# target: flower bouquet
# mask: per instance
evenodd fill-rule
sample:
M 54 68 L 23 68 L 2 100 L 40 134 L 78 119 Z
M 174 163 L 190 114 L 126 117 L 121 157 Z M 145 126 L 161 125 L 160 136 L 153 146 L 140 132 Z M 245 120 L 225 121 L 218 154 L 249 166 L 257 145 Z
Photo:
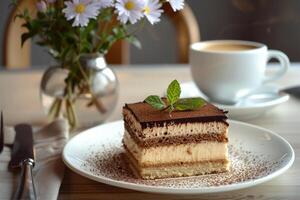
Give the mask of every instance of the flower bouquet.
M 158 23 L 163 12 L 162 5 L 165 3 L 169 3 L 174 11 L 182 9 L 184 5 L 184 0 L 41 0 L 36 3 L 37 12 L 35 16 L 26 9 L 20 11 L 16 17 L 22 18 L 24 22 L 23 26 L 28 30 L 22 34 L 22 46 L 27 39 L 36 37 L 36 44 L 43 46 L 47 46 L 50 53 L 62 69 L 66 69 L 68 72 L 67 76 L 64 80 L 65 84 L 64 92 L 60 98 L 54 98 L 48 110 L 48 114 L 54 118 L 62 116 L 66 117 L 72 127 L 76 127 L 76 111 L 74 105 L 78 97 L 84 93 L 90 93 L 90 101 L 86 104 L 89 106 L 96 106 L 100 113 L 106 111 L 101 102 L 101 98 L 97 98 L 91 86 L 90 75 L 89 71 L 84 67 L 80 61 L 81 55 L 92 54 L 98 54 L 105 55 L 114 43 L 120 40 L 125 40 L 139 47 L 140 45 L 135 35 L 140 26 L 131 26 L 137 23 L 142 24 L 146 21 L 152 24 Z M 18 2 L 13 2 L 16 6 Z

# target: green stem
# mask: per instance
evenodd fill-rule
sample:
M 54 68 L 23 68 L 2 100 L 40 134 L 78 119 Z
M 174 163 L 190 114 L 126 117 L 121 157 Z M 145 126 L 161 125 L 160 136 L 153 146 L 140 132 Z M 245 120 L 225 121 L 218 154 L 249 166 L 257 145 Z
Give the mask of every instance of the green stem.
M 69 124 L 70 124 L 71 128 L 75 128 L 77 124 L 77 118 L 74 106 L 72 101 L 73 91 L 72 93 L 71 82 L 69 81 L 68 80 L 66 88 L 67 92 L 65 102 L 66 112 Z
M 168 110 L 170 107 L 170 105 L 167 106 L 160 111 L 163 111 Z
M 69 124 L 72 129 L 76 127 L 77 123 L 76 115 L 75 110 L 71 101 L 69 100 L 71 99 L 66 99 L 65 104 L 67 117 Z
M 57 98 L 56 98 L 53 102 L 48 112 L 48 116 L 52 119 L 54 119 L 58 117 L 59 117 L 60 112 L 62 103 L 62 100 Z
M 61 99 L 57 99 L 58 102 L 57 105 L 58 103 L 56 111 L 54 114 L 54 118 L 58 118 L 60 114 L 62 103 L 63 101 Z
M 101 38 L 98 43 L 95 47 L 93 51 L 94 52 L 98 52 L 98 51 L 103 43 L 103 39 L 101 35 Z M 108 25 L 110 23 L 106 22 L 105 22 L 103 26 L 103 29 L 101 30 L 102 34 L 105 34 L 106 36 Z M 99 34 L 100 36 L 100 31 Z
M 83 76 L 84 80 L 85 80 L 88 87 L 88 89 L 87 87 L 89 93 L 90 93 L 92 97 L 91 97 L 93 102 L 96 107 L 101 113 L 105 113 L 107 111 L 104 106 L 100 99 L 96 99 L 98 98 L 96 97 L 91 89 L 88 76 L 87 76 L 80 63 L 77 63 L 78 66 L 80 71 Z

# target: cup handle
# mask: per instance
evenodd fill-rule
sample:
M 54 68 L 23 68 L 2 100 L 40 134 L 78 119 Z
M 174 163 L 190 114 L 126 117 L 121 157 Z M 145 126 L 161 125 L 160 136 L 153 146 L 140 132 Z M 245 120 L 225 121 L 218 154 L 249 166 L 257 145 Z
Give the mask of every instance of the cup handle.
M 268 53 L 267 62 L 271 59 L 273 58 L 278 60 L 280 64 L 280 68 L 278 70 L 274 75 L 270 76 L 266 76 L 263 82 L 266 83 L 271 82 L 278 79 L 284 75 L 287 71 L 289 67 L 290 63 L 289 59 L 286 54 L 283 53 L 283 52 L 276 50 L 269 50 Z

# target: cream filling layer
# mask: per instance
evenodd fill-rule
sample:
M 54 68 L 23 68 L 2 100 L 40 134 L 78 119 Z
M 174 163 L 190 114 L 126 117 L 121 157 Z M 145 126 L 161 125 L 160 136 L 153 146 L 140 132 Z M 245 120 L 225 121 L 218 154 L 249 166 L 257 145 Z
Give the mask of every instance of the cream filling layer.
M 228 131 L 228 125 L 221 122 L 213 122 L 193 123 L 171 124 L 165 124 L 164 126 L 160 127 L 150 127 L 143 129 L 142 128 L 140 124 L 129 110 L 125 109 L 123 109 L 123 113 L 125 120 L 131 123 L 129 125 L 133 131 L 136 132 L 142 133 L 144 139 L 148 139 L 160 137 L 175 136 L 197 135 L 200 134 L 220 134 L 227 133 Z
M 153 147 L 147 148 L 143 148 L 139 147 L 131 137 L 127 131 L 125 131 L 123 141 L 125 145 L 130 152 L 135 158 L 138 161 L 139 165 L 149 165 L 162 164 L 184 162 L 194 162 L 214 160 L 223 159 L 228 159 L 228 150 L 227 143 L 211 142 L 194 143 L 186 144 L 174 145 Z

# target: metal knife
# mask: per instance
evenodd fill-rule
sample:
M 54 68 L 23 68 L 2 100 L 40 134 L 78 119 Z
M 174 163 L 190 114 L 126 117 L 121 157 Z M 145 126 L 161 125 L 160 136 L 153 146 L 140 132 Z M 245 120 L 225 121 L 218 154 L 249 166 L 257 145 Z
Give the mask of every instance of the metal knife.
M 21 174 L 19 183 L 16 191 L 14 195 L 13 199 L 36 199 L 36 192 L 34 184 L 34 180 L 32 174 L 32 170 L 35 164 L 34 159 L 34 153 L 33 138 L 32 127 L 27 124 L 20 124 L 15 126 L 16 135 L 15 140 L 13 145 L 11 161 L 10 160 L 9 167 L 10 169 L 21 168 Z

